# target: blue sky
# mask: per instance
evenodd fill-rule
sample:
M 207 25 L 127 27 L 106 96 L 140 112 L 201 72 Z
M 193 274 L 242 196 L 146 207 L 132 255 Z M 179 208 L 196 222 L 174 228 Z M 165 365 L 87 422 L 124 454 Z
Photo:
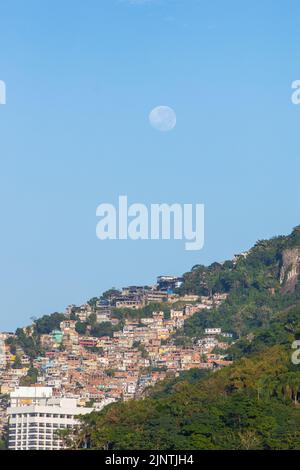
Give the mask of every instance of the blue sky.
M 68 303 L 80 303 L 110 287 L 139 283 L 153 283 L 158 274 L 184 273 L 195 264 L 227 259 L 250 246 L 258 239 L 289 232 L 300 223 L 299 212 L 299 143 L 300 107 L 291 104 L 291 82 L 300 78 L 300 5 L 298 1 L 262 0 L 243 1 L 205 0 L 91 0 L 84 2 L 65 0 L 1 0 L 0 77 L 7 84 L 7 105 L 0 107 L 0 186 L 1 208 L 0 256 L 1 331 L 29 323 L 29 317 L 63 310 Z M 116 203 L 120 194 L 127 194 L 130 203 L 204 203 L 206 207 L 205 248 L 199 252 L 186 252 L 182 241 L 100 241 L 95 237 L 96 207 L 102 202 Z M 177 125 L 173 132 L 159 133 L 149 125 L 148 114 L 156 105 L 167 105 L 176 109 Z

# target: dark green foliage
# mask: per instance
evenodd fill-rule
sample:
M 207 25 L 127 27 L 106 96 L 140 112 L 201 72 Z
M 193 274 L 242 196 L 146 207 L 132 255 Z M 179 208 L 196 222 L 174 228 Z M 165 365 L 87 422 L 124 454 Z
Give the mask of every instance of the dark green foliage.
M 40 341 L 39 336 L 34 330 L 31 332 L 18 328 L 16 331 L 16 338 L 15 343 L 13 343 L 16 347 L 20 347 L 24 352 L 27 355 L 31 358 L 36 358 L 40 353 L 41 355 L 42 349 L 40 345 Z
M 6 450 L 7 448 L 7 446 L 5 440 L 1 439 L 0 440 L 0 451 L 2 450 Z
M 128 319 L 137 319 L 151 317 L 154 311 L 161 311 L 165 313 L 165 318 L 169 318 L 170 314 L 170 310 L 171 308 L 169 304 L 163 303 L 151 303 L 139 309 L 122 308 L 118 308 L 113 309 L 112 316 L 121 320 Z
M 86 322 L 77 321 L 75 325 L 75 329 L 77 333 L 81 335 L 85 335 L 86 334 L 87 326 L 88 326 Z
M 99 299 L 96 297 L 91 298 L 88 302 L 87 300 L 87 304 L 91 305 L 90 306 L 95 308 L 97 304 Z
M 16 338 L 12 337 L 10 337 L 6 339 L 5 342 L 6 345 L 9 346 L 11 354 L 15 355 L 16 354 L 17 346 L 17 342 Z
M 19 355 L 17 355 L 15 360 L 12 366 L 13 369 L 22 369 L 23 366 L 22 365 L 21 359 Z
M 202 266 L 195 266 L 191 272 L 184 274 L 184 282 L 178 292 L 182 294 L 187 294 L 210 295 L 219 292 L 231 292 L 232 290 L 239 291 L 242 289 L 254 289 L 260 291 L 279 287 L 279 275 L 282 252 L 291 242 L 291 237 L 278 237 L 268 240 L 258 241 L 252 249 L 248 253 L 246 257 L 241 256 L 235 263 L 228 261 L 222 264 L 214 263 L 208 267 Z
M 118 290 L 114 287 L 112 287 L 112 288 L 104 292 L 100 298 L 102 300 L 109 300 L 109 301 L 114 297 L 119 296 L 121 295 L 121 291 Z
M 200 336 L 206 327 L 221 327 L 223 331 L 232 332 L 238 337 L 244 336 L 255 329 L 268 327 L 272 319 L 277 313 L 284 309 L 294 305 L 300 300 L 300 283 L 298 283 L 294 292 L 282 295 L 282 287 L 280 283 L 280 271 L 282 264 L 282 252 L 291 246 L 295 247 L 300 244 L 300 227 L 297 227 L 289 237 L 277 237 L 267 241 L 265 240 L 257 242 L 246 257 L 241 257 L 234 263 L 229 261 L 221 265 L 215 263 L 207 268 L 203 266 L 195 266 L 192 271 L 184 275 L 184 283 L 180 289 L 181 294 L 190 293 L 205 295 L 221 292 L 228 293 L 228 298 L 221 307 L 212 311 L 201 311 L 185 323 L 184 332 L 178 332 L 179 336 L 184 335 L 195 337 Z
M 36 368 L 32 367 L 31 366 L 28 370 L 27 374 L 26 376 L 21 378 L 20 381 L 20 386 L 28 386 L 33 385 L 37 383 L 38 374 L 38 370 Z
M 81 426 L 75 430 L 74 448 L 79 448 L 87 444 L 94 449 L 123 450 L 155 449 L 160 450 L 257 449 L 300 450 L 300 366 L 294 365 L 291 360 L 293 340 L 300 339 L 300 282 L 292 292 L 286 292 L 280 280 L 284 250 L 300 246 L 300 227 L 296 227 L 291 236 L 259 241 L 246 255 L 222 264 L 214 263 L 208 267 L 197 265 L 188 273 L 184 274 L 184 283 L 178 291 L 180 295 L 191 294 L 211 296 L 216 293 L 228 293 L 228 298 L 218 309 L 204 310 L 191 317 L 173 339 L 176 344 L 189 345 L 209 327 L 221 327 L 224 332 L 232 332 L 236 341 L 228 351 L 228 357 L 234 359 L 234 364 L 218 371 L 193 370 L 182 374 L 178 378 L 171 377 L 146 390 L 144 400 L 131 400 L 110 405 L 100 412 L 81 417 Z M 137 319 L 152 315 L 153 310 L 163 310 L 168 315 L 171 307 L 166 304 L 153 304 L 141 309 L 114 309 L 113 315 L 121 321 L 116 328 L 109 322 L 98 324 L 91 320 L 91 336 L 112 336 L 114 331 L 122 326 L 126 318 Z M 11 347 L 22 345 L 27 351 L 35 346 L 24 337 L 22 330 L 17 333 L 19 339 L 16 346 L 12 340 Z M 36 329 L 39 334 L 50 328 L 49 320 L 43 317 Z M 117 292 L 113 289 L 103 294 L 103 299 L 111 299 Z M 146 352 L 137 342 L 134 346 L 146 356 Z M 110 369 L 106 374 L 113 377 L 115 371 Z M 35 336 L 25 335 L 33 341 Z M 51 324 L 51 330 L 58 327 Z
M 94 325 L 91 330 L 91 336 L 98 337 L 107 336 L 112 337 L 115 330 L 113 326 L 110 322 L 102 322 L 102 323 Z
M 224 332 L 233 332 L 236 343 L 229 348 L 229 357 L 236 359 L 233 365 L 215 372 L 191 371 L 157 384 L 154 388 L 147 389 L 144 400 L 132 401 L 111 405 L 100 412 L 83 417 L 81 425 L 77 432 L 76 442 L 89 442 L 91 448 L 104 449 L 149 449 L 166 450 L 221 449 L 300 449 L 300 416 L 299 409 L 300 387 L 300 367 L 291 362 L 292 342 L 300 337 L 300 292 L 299 281 L 293 293 L 285 293 L 279 281 L 284 249 L 300 245 L 300 227 L 296 227 L 290 237 L 278 237 L 257 242 L 247 255 L 239 257 L 235 262 L 215 263 L 208 267 L 198 265 L 184 275 L 184 282 L 178 293 L 183 294 L 212 295 L 217 292 L 229 293 L 227 300 L 217 309 L 201 311 L 188 320 L 174 338 L 175 344 L 184 344 L 202 335 L 206 327 L 221 327 Z
M 300 225 L 296 227 L 295 227 L 287 242 L 287 246 L 290 247 L 300 246 Z
M 52 331 L 60 328 L 60 323 L 66 319 L 65 315 L 56 312 L 51 315 L 45 315 L 39 319 L 35 321 L 35 328 L 37 333 L 40 334 L 48 334 Z
M 81 426 L 77 434 L 76 442 L 85 441 L 88 435 L 91 448 L 101 449 L 156 449 L 160 450 L 227 449 L 300 449 L 300 417 L 298 406 L 295 402 L 300 385 L 300 373 L 290 361 L 289 352 L 282 346 L 271 346 L 262 352 L 240 360 L 232 366 L 215 373 L 196 371 L 190 371 L 177 379 L 173 379 L 157 385 L 144 400 L 120 403 L 107 407 L 101 412 L 83 417 Z
M 91 313 L 88 318 L 87 320 L 87 324 L 91 326 L 95 326 L 97 322 L 97 315 L 95 313 Z

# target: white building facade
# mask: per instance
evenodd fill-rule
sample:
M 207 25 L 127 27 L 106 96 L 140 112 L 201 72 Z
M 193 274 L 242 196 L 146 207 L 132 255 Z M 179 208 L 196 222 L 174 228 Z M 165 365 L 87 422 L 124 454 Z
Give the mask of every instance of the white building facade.
M 221 328 L 206 328 L 205 330 L 205 334 L 212 335 L 217 335 L 221 334 L 222 331 Z
M 52 388 L 48 387 L 20 387 L 11 393 L 11 404 L 7 411 L 9 420 L 9 435 L 8 448 L 11 450 L 59 450 L 65 447 L 58 433 L 59 430 L 74 428 L 78 423 L 78 416 L 90 413 L 94 409 L 88 408 L 78 407 L 76 399 L 64 398 L 57 398 L 52 396 Z

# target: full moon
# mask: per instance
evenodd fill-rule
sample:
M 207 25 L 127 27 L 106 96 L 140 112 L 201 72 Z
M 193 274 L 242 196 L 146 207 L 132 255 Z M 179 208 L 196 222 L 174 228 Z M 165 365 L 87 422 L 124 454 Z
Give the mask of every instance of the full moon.
M 170 107 L 166 106 L 157 106 L 150 112 L 149 117 L 150 124 L 157 130 L 164 132 L 171 131 L 176 125 L 176 114 L 174 110 Z

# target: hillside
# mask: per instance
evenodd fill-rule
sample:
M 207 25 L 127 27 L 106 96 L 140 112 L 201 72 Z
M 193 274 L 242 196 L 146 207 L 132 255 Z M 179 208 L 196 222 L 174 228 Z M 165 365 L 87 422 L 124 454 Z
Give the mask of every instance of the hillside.
M 148 303 L 136 309 L 115 307 L 111 299 L 120 298 L 120 291 L 112 289 L 81 306 L 70 306 L 65 314 L 56 313 L 35 319 L 32 325 L 8 335 L 5 343 L 10 360 L 3 372 L 3 385 L 17 381 L 22 385 L 55 383 L 57 393 L 79 395 L 84 402 L 118 401 L 99 412 L 85 415 L 73 441 L 68 431 L 64 437 L 68 446 L 110 449 L 300 449 L 300 368 L 291 361 L 293 340 L 300 338 L 300 225 L 290 235 L 257 242 L 253 248 L 224 263 L 215 263 L 207 267 L 198 265 L 183 275 L 183 282 L 173 295 L 175 300 L 171 304 L 164 292 L 160 303 Z M 143 295 L 162 296 L 161 291 L 133 286 L 135 303 L 138 289 Z M 200 299 L 187 305 L 175 299 L 186 299 L 185 295 Z M 219 333 L 209 337 L 206 328 L 216 329 Z
M 157 449 L 161 450 L 198 449 L 300 449 L 300 408 L 299 403 L 300 369 L 291 362 L 291 343 L 300 333 L 300 303 L 297 307 L 281 314 L 270 328 L 263 330 L 252 340 L 251 353 L 241 359 L 231 366 L 213 373 L 194 370 L 184 374 L 180 378 L 158 384 L 144 400 L 121 403 L 108 407 L 100 413 L 93 413 L 82 420 L 82 426 L 76 436 L 76 447 L 81 446 L 84 441 L 89 447 L 100 449 Z
M 80 447 L 84 444 L 97 449 L 268 449 L 300 449 L 300 368 L 291 361 L 293 340 L 300 338 L 300 287 L 299 283 L 300 249 L 300 227 L 296 227 L 289 237 L 277 237 L 267 241 L 260 241 L 248 252 L 222 264 L 215 263 L 209 267 L 197 266 L 184 275 L 184 282 L 179 291 L 183 294 L 211 295 L 218 291 L 228 293 L 227 300 L 216 309 L 195 313 L 176 334 L 178 340 L 188 337 L 192 342 L 203 333 L 204 328 L 218 326 L 227 331 L 233 331 L 237 340 L 227 353 L 235 360 L 233 365 L 215 372 L 194 369 L 179 376 L 159 383 L 144 394 L 144 399 L 111 405 L 100 413 L 93 413 L 83 419 L 73 446 Z
M 237 256 L 234 261 L 227 261 L 223 264 L 213 263 L 210 267 L 196 266 L 189 272 L 184 275 L 184 282 L 179 293 L 196 293 L 200 295 L 212 294 L 216 292 L 224 292 L 229 294 L 227 300 L 217 309 L 194 316 L 185 323 L 184 330 L 177 334 L 192 337 L 201 335 L 205 328 L 217 325 L 228 331 L 233 331 L 237 337 L 245 336 L 254 329 L 268 326 L 275 314 L 288 307 L 295 305 L 300 299 L 300 283 L 298 282 L 300 270 L 300 225 L 293 230 L 290 236 L 283 236 L 257 242 L 254 247 L 247 252 Z

